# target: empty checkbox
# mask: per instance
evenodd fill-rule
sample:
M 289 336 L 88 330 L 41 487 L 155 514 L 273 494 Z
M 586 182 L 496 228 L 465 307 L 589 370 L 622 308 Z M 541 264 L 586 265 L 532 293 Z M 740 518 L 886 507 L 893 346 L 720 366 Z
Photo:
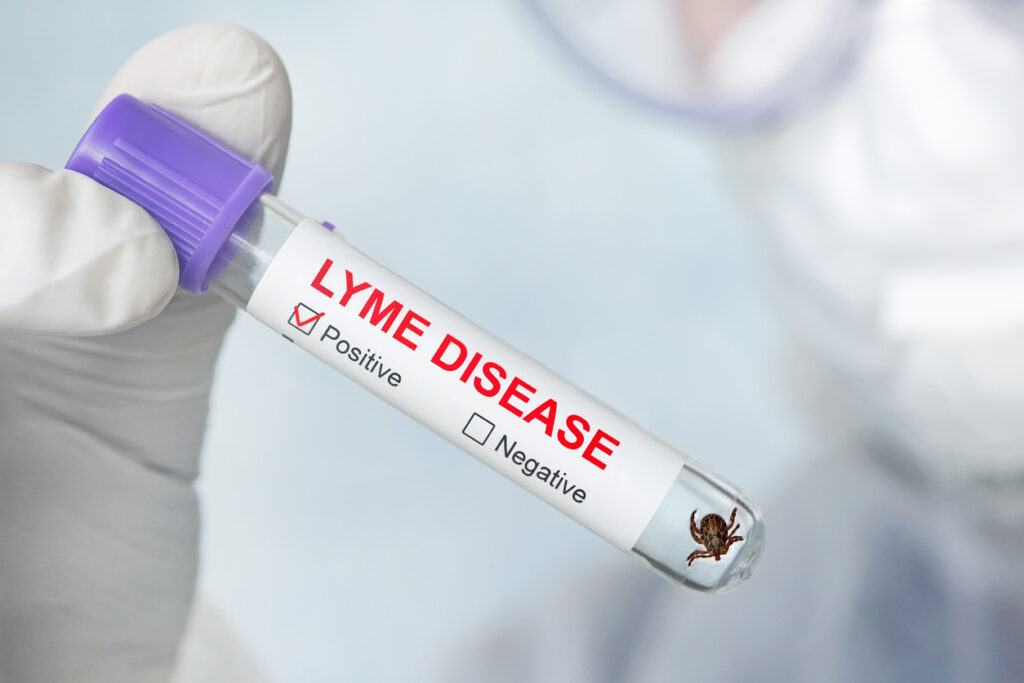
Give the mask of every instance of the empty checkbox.
M 463 429 L 462 433 L 478 444 L 484 445 L 493 431 L 495 425 L 491 422 L 477 413 L 473 413 Z

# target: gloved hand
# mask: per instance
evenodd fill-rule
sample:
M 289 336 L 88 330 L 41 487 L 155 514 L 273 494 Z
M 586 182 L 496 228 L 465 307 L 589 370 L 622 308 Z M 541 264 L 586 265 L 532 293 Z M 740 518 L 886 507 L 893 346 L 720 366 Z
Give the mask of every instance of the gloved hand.
M 165 681 L 170 675 L 192 600 L 197 567 L 198 507 L 192 484 L 197 474 L 214 365 L 234 309 L 217 297 L 176 292 L 177 269 L 173 248 L 154 221 L 140 208 L 82 175 L 10 162 L 0 168 L 0 680 L 20 682 Z M 271 170 L 279 181 L 290 132 L 290 86 L 279 58 L 265 42 L 240 27 L 203 23 L 177 29 L 142 47 L 120 70 L 105 91 L 96 110 L 122 91 L 155 103 L 193 123 Z

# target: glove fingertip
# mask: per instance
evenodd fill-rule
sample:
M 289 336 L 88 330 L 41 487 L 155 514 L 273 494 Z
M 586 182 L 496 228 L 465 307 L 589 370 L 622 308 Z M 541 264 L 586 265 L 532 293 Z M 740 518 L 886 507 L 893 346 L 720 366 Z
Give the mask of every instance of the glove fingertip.
M 0 231 L 4 247 L 0 255 L 0 328 L 30 332 L 71 335 L 96 335 L 122 331 L 151 318 L 163 310 L 175 292 L 178 278 L 177 256 L 168 237 L 146 210 L 89 178 L 69 170 L 52 171 L 28 164 L 0 164 L 0 206 L 5 207 L 9 220 Z
M 129 58 L 110 82 L 99 101 L 97 111 L 119 94 L 127 92 L 147 102 L 156 104 L 187 121 L 270 170 L 279 185 L 285 160 L 291 126 L 291 86 L 284 66 L 276 52 L 262 37 L 240 26 L 224 23 L 197 23 L 176 28 L 150 41 Z

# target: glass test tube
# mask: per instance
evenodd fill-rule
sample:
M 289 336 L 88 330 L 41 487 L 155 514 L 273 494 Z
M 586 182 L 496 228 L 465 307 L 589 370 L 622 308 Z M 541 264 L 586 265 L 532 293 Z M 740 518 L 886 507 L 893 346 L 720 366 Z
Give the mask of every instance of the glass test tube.
M 271 174 L 171 114 L 123 94 L 105 107 L 84 136 L 67 164 L 143 205 L 168 233 L 178 253 L 182 287 L 197 292 L 212 290 L 456 445 L 622 549 L 633 553 L 671 581 L 705 592 L 724 591 L 749 577 L 763 550 L 764 532 L 759 513 L 739 491 L 699 464 L 358 251 L 326 225 L 303 216 L 270 194 Z

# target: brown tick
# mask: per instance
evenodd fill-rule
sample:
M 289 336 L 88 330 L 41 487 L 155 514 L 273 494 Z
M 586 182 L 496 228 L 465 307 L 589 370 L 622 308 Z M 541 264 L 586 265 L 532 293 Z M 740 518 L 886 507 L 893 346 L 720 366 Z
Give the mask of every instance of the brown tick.
M 699 548 L 691 553 L 686 560 L 689 568 L 695 559 L 713 557 L 717 561 L 725 554 L 733 543 L 744 540 L 742 536 L 733 535 L 739 528 L 739 524 L 734 524 L 738 508 L 733 507 L 728 525 L 720 515 L 712 513 L 701 518 L 699 530 L 695 521 L 696 510 L 691 514 L 690 527 L 691 535 L 696 542 L 706 550 Z

